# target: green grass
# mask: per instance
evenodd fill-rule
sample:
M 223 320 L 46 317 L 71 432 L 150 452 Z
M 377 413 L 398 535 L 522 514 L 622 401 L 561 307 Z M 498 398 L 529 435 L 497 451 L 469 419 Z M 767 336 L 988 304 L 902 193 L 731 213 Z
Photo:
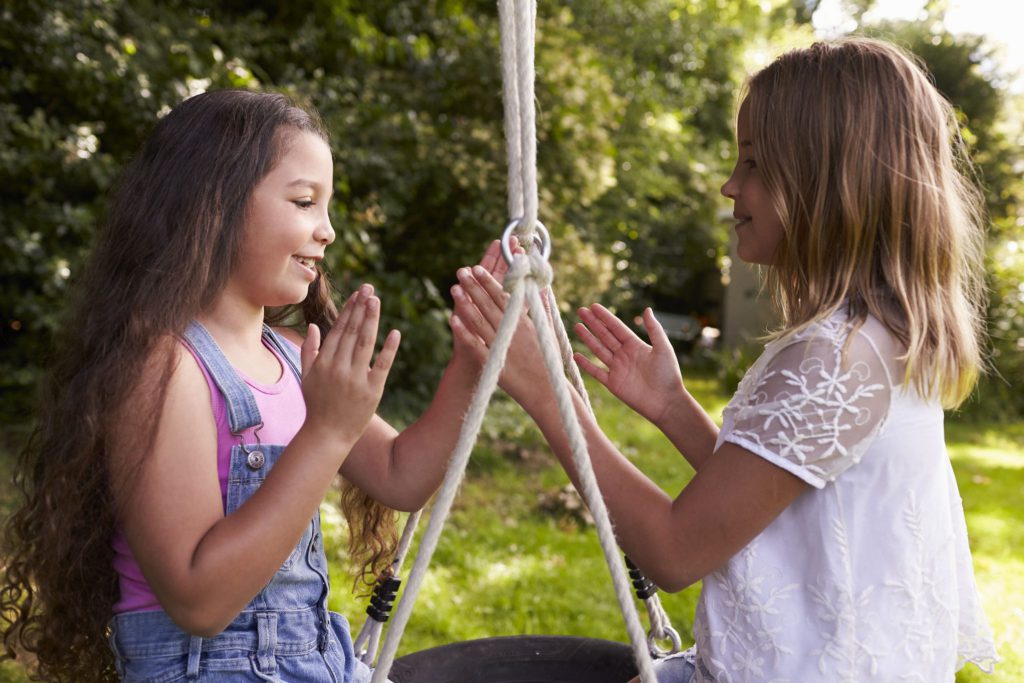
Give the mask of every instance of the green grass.
M 491 436 L 475 452 L 421 592 L 400 649 L 401 654 L 460 640 L 510 634 L 564 634 L 626 641 L 624 624 L 595 532 L 571 511 L 550 509 L 544 503 L 568 482 L 532 427 L 515 428 L 522 423 L 515 405 L 495 400 L 484 431 Z M 957 678 L 958 683 L 1024 681 L 1024 656 L 1018 652 L 1024 634 L 1024 424 L 965 424 L 949 421 L 947 440 L 966 510 L 977 578 L 1002 660 L 994 676 L 985 676 L 970 664 Z M 662 435 L 597 387 L 591 391 L 601 424 L 637 465 L 674 496 L 693 473 Z M 351 596 L 342 555 L 342 525 L 329 502 L 323 508 L 334 574 L 331 605 L 350 619 L 354 633 L 363 624 L 366 600 Z M 687 644 L 699 586 L 661 599 Z M 710 378 L 688 379 L 688 386 L 714 414 L 727 402 Z M 14 665 L 0 666 L 0 682 L 20 683 L 26 680 Z M 514 434 L 514 443 L 493 439 L 496 433 Z M 403 573 L 411 566 L 415 545 Z

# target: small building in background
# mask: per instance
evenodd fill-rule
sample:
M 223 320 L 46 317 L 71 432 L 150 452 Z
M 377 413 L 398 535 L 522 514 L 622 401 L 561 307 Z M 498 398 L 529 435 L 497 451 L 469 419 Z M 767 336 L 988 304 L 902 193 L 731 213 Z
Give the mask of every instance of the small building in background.
M 777 324 L 777 317 L 769 297 L 761 291 L 759 267 L 743 262 L 736 254 L 736 236 L 734 230 L 730 230 L 729 265 L 722 314 L 722 332 L 720 342 L 721 348 L 734 349 L 749 345 Z

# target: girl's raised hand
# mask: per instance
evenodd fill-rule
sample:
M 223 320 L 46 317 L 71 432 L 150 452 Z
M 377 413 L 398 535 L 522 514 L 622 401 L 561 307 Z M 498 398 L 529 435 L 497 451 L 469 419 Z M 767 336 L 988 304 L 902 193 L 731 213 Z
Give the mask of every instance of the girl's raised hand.
M 492 345 L 505 310 L 508 297 L 499 281 L 481 265 L 471 269 L 467 268 L 460 269 L 457 274 L 460 283 L 452 288 L 457 324 L 466 329 L 478 354 L 484 358 Z M 512 398 L 529 409 L 528 403 L 534 400 L 544 400 L 544 388 L 550 388 L 532 321 L 525 312 L 516 329 L 499 382 Z
M 450 324 L 453 334 L 453 356 L 470 358 L 473 362 L 482 367 L 486 359 L 488 344 L 484 343 L 475 331 L 467 327 L 466 321 L 461 318 L 458 313 L 460 309 L 458 297 L 461 293 L 461 285 L 456 285 L 451 289 L 455 306 L 455 310 L 450 319 Z M 501 254 L 499 240 L 494 240 L 488 247 L 477 267 L 488 273 L 500 284 L 508 270 L 508 265 Z M 514 251 L 521 251 L 515 236 L 511 237 L 511 246 Z M 466 267 L 458 272 L 469 271 Z M 465 313 L 465 301 L 462 308 Z
M 582 322 L 575 325 L 577 335 L 604 366 L 599 365 L 577 352 L 574 357 L 581 368 L 604 385 L 617 397 L 647 419 L 657 424 L 667 408 L 679 398 L 684 389 L 677 357 L 664 330 L 649 307 L 643 312 L 643 323 L 651 342 L 651 346 L 641 340 L 628 326 L 598 303 L 578 310 Z
M 400 342 L 398 330 L 390 330 L 375 361 L 371 363 L 376 341 L 381 303 L 373 293 L 372 286 L 364 284 L 348 299 L 326 338 L 322 342 L 319 328 L 311 326 L 301 349 L 303 382 L 302 389 L 307 408 L 305 428 L 315 429 L 322 438 L 333 440 L 349 448 L 358 440 L 374 415 L 382 395 L 384 386 Z

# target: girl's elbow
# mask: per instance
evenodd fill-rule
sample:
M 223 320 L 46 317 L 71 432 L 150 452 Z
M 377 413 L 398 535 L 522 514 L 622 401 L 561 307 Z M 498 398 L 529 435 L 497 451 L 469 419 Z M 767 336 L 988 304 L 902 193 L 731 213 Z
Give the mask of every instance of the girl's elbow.
M 699 580 L 686 575 L 678 574 L 677 575 L 664 577 L 660 580 L 653 580 L 659 589 L 667 593 L 676 593 L 688 588 Z
M 683 590 L 698 582 L 702 577 L 679 563 L 668 563 L 660 566 L 652 567 L 646 575 L 659 589 L 667 593 L 675 593 Z
M 164 609 L 172 621 L 181 629 L 187 633 L 204 638 L 209 638 L 217 636 L 227 628 L 238 614 L 240 610 L 225 605 L 217 604 L 215 600 L 184 597 L 180 596 L 174 599 L 161 600 Z
M 658 575 L 649 578 L 659 589 L 669 593 L 677 593 L 695 584 L 696 580 L 692 579 L 687 575 L 677 571 Z

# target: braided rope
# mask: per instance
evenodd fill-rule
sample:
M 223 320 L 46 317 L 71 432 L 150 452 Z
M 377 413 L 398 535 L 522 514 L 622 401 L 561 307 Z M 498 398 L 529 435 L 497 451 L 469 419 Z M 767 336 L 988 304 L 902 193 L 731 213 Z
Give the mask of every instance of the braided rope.
M 401 600 L 393 617 L 371 683 L 384 683 L 393 663 L 402 634 L 408 622 L 417 595 L 463 476 L 466 465 L 484 418 L 487 406 L 493 394 L 524 304 L 525 289 L 520 286 L 513 290 L 477 387 L 476 392 L 465 419 L 442 485 L 437 495 Z M 521 281 L 528 266 L 526 258 L 516 258 L 506 276 Z
M 504 113 L 508 167 L 508 215 L 523 217 L 516 231 L 520 243 L 529 249 L 534 245 L 533 233 L 537 215 L 536 131 L 534 99 L 534 56 L 536 13 L 536 0 L 498 0 L 500 22 Z M 562 356 L 563 371 L 567 371 L 571 385 L 582 398 L 588 411 L 593 414 L 591 402 L 578 366 L 573 357 L 573 351 L 553 290 L 548 287 L 543 290 L 548 302 L 548 310 L 554 312 L 555 337 Z M 650 619 L 652 638 L 667 639 L 673 631 L 667 614 L 655 596 L 643 600 Z M 661 652 L 652 646 L 652 654 Z M 679 651 L 675 645 L 671 652 Z
M 363 627 L 352 645 L 357 657 L 370 667 L 376 657 L 384 623 L 373 618 L 369 618 L 364 621 Z M 419 510 L 410 514 L 405 525 L 396 550 L 395 556 L 390 566 L 390 577 L 398 577 L 412 541 L 416 527 L 423 511 Z
M 534 31 L 536 12 L 536 0 L 499 0 L 509 186 L 508 205 L 511 215 L 521 217 L 516 228 L 520 243 L 530 250 L 527 254 L 516 254 L 505 277 L 505 288 L 510 295 L 444 478 L 437 496 L 402 598 L 392 620 L 371 683 L 385 683 L 417 596 L 464 473 L 525 305 L 528 304 L 565 428 L 584 499 L 595 519 L 595 524 L 633 649 L 642 683 L 655 683 L 656 679 L 647 645 L 609 517 L 592 466 L 565 372 L 569 368 L 572 386 L 576 387 L 590 411 L 590 404 L 550 287 L 553 272 L 547 262 L 533 245 L 537 215 L 536 134 L 534 102 Z M 547 299 L 547 309 L 541 299 L 541 291 Z M 559 329 L 557 341 L 552 327 Z

